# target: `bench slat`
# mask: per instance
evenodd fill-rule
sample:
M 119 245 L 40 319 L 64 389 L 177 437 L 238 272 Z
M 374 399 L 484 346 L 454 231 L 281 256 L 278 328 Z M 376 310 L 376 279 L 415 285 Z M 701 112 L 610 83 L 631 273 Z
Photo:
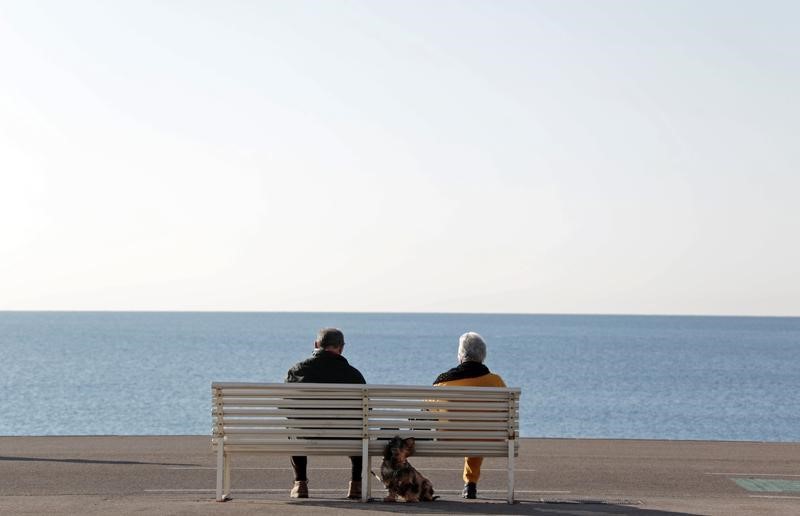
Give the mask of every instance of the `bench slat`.
M 263 419 L 226 417 L 216 421 L 227 428 L 245 427 L 252 428 L 355 428 L 362 429 L 363 427 L 361 420 L 348 419 L 322 419 L 318 418 L 314 419 L 291 420 L 281 419 Z
M 407 400 L 385 400 L 375 401 L 370 399 L 368 403 L 370 408 L 375 409 L 398 408 L 406 408 L 427 410 L 442 409 L 455 410 L 459 409 L 474 411 L 503 411 L 508 412 L 508 401 L 499 401 L 451 402 L 444 400 L 429 401 Z
M 292 387 L 286 387 L 281 389 L 223 389 L 220 391 L 222 396 L 229 397 L 260 397 L 283 398 L 304 398 L 327 399 L 361 399 L 362 395 L 362 390 L 340 391 L 331 392 L 330 389 L 327 391 L 311 390 L 298 390 Z M 293 386 L 298 384 L 288 384 Z
M 347 428 L 362 430 L 363 426 L 361 421 L 352 419 L 344 420 L 315 419 L 311 420 L 262 419 L 246 418 L 226 418 L 216 420 L 217 425 L 221 424 L 226 432 L 230 429 L 239 428 Z M 368 423 L 369 433 L 373 434 L 375 430 L 386 430 L 397 429 L 398 432 L 402 431 L 420 429 L 435 429 L 440 431 L 459 430 L 498 430 L 507 431 L 508 423 L 504 421 L 436 421 L 382 420 Z
M 301 428 L 316 427 L 357 428 L 362 429 L 363 425 L 361 420 L 352 418 L 344 419 L 315 418 L 314 419 L 290 420 L 283 418 L 252 418 L 230 417 L 227 416 L 216 421 L 221 423 L 226 427 L 272 427 Z
M 252 406 L 283 408 L 304 408 L 317 407 L 321 409 L 329 409 L 362 408 L 362 403 L 361 399 L 355 400 L 310 400 L 283 399 L 274 400 L 254 398 L 245 398 L 227 399 L 223 397 L 215 400 L 214 402 L 237 407 Z
M 311 410 L 295 409 L 262 409 L 254 407 L 230 408 L 226 407 L 223 412 L 225 416 L 278 417 L 317 417 L 343 419 L 354 418 L 361 419 L 362 409 L 315 409 Z M 369 420 L 395 419 L 438 420 L 439 412 L 434 412 L 418 410 L 371 410 L 367 413 Z M 447 413 L 447 420 L 485 420 L 508 421 L 508 413 L 495 411 L 491 412 L 458 412 L 452 411 Z M 519 412 L 515 411 L 513 418 L 516 422 L 519 418 Z M 212 410 L 212 416 L 216 417 L 220 414 L 216 410 Z
M 274 390 L 286 389 L 293 393 L 308 391 L 330 392 L 334 390 L 338 392 L 345 392 L 349 390 L 359 391 L 367 389 L 371 392 L 373 396 L 394 395 L 398 393 L 409 393 L 413 394 L 437 389 L 443 392 L 464 393 L 483 393 L 500 392 L 506 394 L 510 393 L 518 396 L 522 393 L 520 388 L 506 387 L 484 387 L 450 386 L 435 387 L 429 386 L 416 386 L 369 384 L 345 384 L 279 383 L 212 382 L 212 390 L 239 389 Z
M 437 421 L 444 412 L 435 412 L 418 410 L 414 411 L 409 410 L 405 411 L 395 410 L 370 410 L 368 414 L 369 421 L 373 420 L 403 418 L 422 420 L 430 419 Z M 509 417 L 508 411 L 502 412 L 497 411 L 485 412 L 458 412 L 452 411 L 447 413 L 447 420 L 490 420 L 507 421 Z M 514 415 L 514 420 L 518 420 L 518 411 Z
M 508 412 L 508 402 L 464 402 L 434 401 L 424 402 L 409 400 L 389 400 L 376 403 L 369 399 L 369 407 L 373 409 L 404 408 L 420 410 L 422 405 L 422 410 L 457 410 L 482 412 L 483 411 L 501 411 Z M 224 406 L 239 407 L 256 407 L 284 409 L 289 408 L 349 409 L 362 409 L 362 400 L 270 400 L 254 398 L 248 398 L 229 400 L 223 398 L 221 402 Z
M 504 421 L 473 421 L 469 422 L 455 421 L 399 421 L 372 421 L 368 423 L 371 434 L 374 429 L 387 429 L 392 428 L 394 424 L 400 428 L 411 429 L 439 429 L 492 430 L 507 430 L 509 424 Z
M 226 442 L 225 449 L 227 453 L 256 453 L 318 455 L 361 455 L 361 441 L 316 441 L 314 445 L 308 445 L 313 441 L 305 441 L 284 439 L 279 441 L 260 441 L 260 444 L 235 444 L 231 442 Z M 439 441 L 432 442 L 430 446 L 425 442 L 417 441 L 415 457 L 461 457 L 466 456 L 503 457 L 507 456 L 507 447 L 505 443 L 499 443 L 492 445 L 485 443 L 446 443 Z M 371 441 L 369 447 L 371 456 L 381 456 L 386 441 Z
M 507 431 L 498 431 L 486 430 L 482 431 L 462 430 L 455 429 L 446 431 L 446 438 L 444 432 L 432 430 L 416 429 L 406 430 L 402 432 L 402 437 L 410 437 L 421 438 L 419 437 L 446 439 L 458 439 L 467 440 L 488 438 L 501 439 L 504 443 L 508 433 Z M 396 430 L 386 429 L 374 429 L 369 432 L 370 436 L 379 438 L 381 437 L 390 438 L 400 433 Z
M 315 409 L 311 410 L 295 409 L 261 409 L 256 407 L 236 408 L 230 408 L 226 406 L 222 413 L 226 416 L 252 416 L 279 417 L 283 416 L 290 417 L 312 417 L 335 418 L 356 418 L 361 419 L 362 411 L 360 408 L 356 410 L 350 409 Z M 217 410 L 212 410 L 212 415 L 216 417 L 220 414 Z
M 330 429 L 326 428 L 312 429 L 277 429 L 271 428 L 267 429 L 247 428 L 240 428 L 224 427 L 223 430 L 226 436 L 235 436 L 240 437 L 244 435 L 259 436 L 265 436 L 305 438 L 324 438 L 328 437 L 361 439 L 362 433 L 360 429 Z
M 444 397 L 453 400 L 459 399 L 470 400 L 489 400 L 506 401 L 509 397 L 509 393 L 505 392 L 472 392 L 462 393 L 445 391 Z M 438 389 L 446 389 L 443 387 L 430 387 L 428 391 L 416 393 L 398 393 L 391 395 L 378 395 L 371 391 L 369 393 L 370 399 L 375 400 L 409 399 L 414 400 L 427 400 L 438 396 L 431 396 L 432 389 L 436 389 L 435 393 L 442 392 Z

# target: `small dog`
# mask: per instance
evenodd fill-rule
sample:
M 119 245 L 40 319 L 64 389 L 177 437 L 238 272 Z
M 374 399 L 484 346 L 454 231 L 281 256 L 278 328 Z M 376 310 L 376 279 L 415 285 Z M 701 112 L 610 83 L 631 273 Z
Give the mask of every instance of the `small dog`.
M 390 502 L 398 501 L 407 502 L 432 501 L 439 497 L 434 495 L 432 483 L 415 469 L 407 460 L 415 451 L 415 441 L 413 437 L 405 439 L 395 435 L 387 444 L 384 449 L 384 456 L 381 468 L 381 476 L 374 475 L 385 485 L 389 493 L 383 501 Z

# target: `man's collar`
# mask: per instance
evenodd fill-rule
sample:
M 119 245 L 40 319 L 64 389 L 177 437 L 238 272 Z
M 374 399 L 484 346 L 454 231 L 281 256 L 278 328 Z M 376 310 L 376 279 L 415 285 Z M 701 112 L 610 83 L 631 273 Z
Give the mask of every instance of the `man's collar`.
M 333 352 L 326 349 L 322 349 L 318 348 L 313 351 L 313 356 L 323 356 L 334 357 L 345 358 L 339 353 Z

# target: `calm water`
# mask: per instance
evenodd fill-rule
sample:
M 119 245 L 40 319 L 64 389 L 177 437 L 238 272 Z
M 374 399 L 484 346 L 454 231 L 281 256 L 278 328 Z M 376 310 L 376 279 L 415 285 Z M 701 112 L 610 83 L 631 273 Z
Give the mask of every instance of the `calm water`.
M 522 431 L 524 436 L 800 441 L 800 318 L 534 315 L 251 313 L 46 313 L 0 312 L 0 407 L 0 435 L 161 434 L 207 434 L 210 430 L 210 382 L 215 381 L 282 381 L 287 367 L 310 354 L 316 328 L 329 325 L 343 328 L 348 343 L 344 355 L 374 384 L 430 384 L 437 374 L 455 365 L 458 335 L 469 329 L 481 333 L 490 345 L 487 365 L 510 385 L 522 387 Z

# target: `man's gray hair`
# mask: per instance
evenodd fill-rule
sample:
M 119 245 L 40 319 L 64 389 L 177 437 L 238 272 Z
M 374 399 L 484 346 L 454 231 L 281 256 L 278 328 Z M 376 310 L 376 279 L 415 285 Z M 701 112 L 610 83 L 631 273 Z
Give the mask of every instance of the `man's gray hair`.
M 474 362 L 483 363 L 486 357 L 486 345 L 484 340 L 478 333 L 472 332 L 467 332 L 460 337 L 459 341 L 458 356 L 459 362 L 465 362 L 469 361 Z

